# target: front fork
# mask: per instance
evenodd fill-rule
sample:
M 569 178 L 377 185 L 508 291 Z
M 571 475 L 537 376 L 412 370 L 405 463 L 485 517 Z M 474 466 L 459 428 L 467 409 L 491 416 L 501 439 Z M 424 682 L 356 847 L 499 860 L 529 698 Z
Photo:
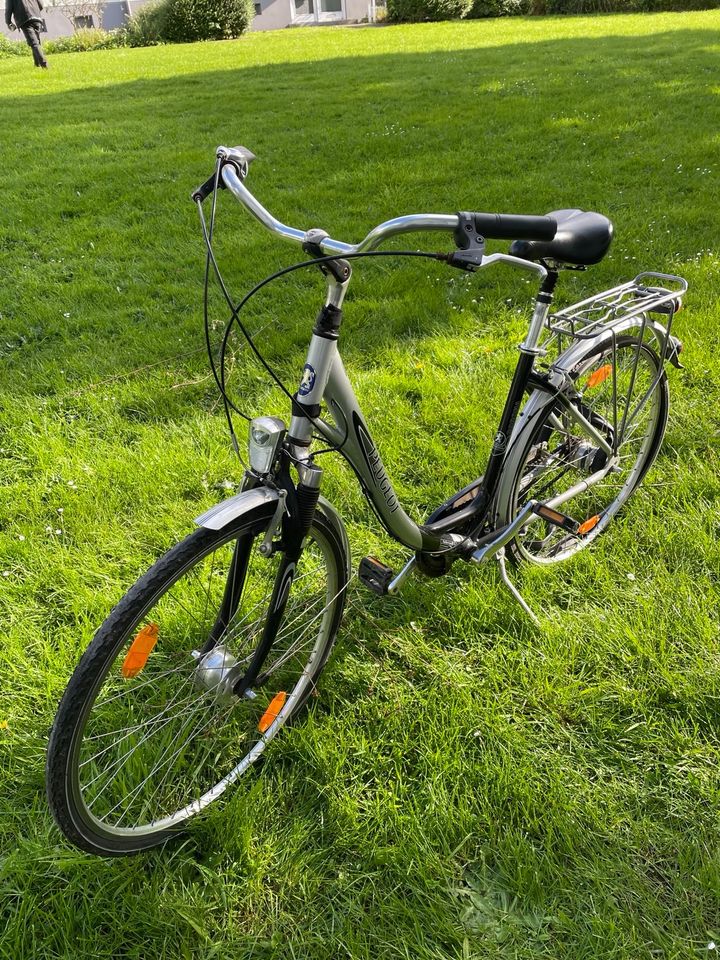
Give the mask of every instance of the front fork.
M 312 419 L 318 416 L 340 324 L 342 303 L 350 280 L 351 268 L 344 260 L 335 265 L 328 264 L 321 268 L 328 276 L 328 291 L 326 303 L 316 322 L 313 338 L 297 394 L 293 401 L 293 415 L 275 478 L 282 496 L 275 516 L 260 548 L 262 554 L 266 557 L 279 550 L 282 554 L 260 643 L 246 672 L 234 685 L 234 693 L 242 695 L 256 680 L 277 636 L 283 619 L 297 564 L 300 558 L 305 540 L 311 529 L 319 497 L 323 470 L 311 461 L 308 451 L 312 436 Z M 247 559 L 243 560 L 242 546 L 238 541 L 231 566 L 231 574 L 236 561 L 247 569 Z M 289 469 L 291 461 L 295 464 L 299 481 L 294 485 Z M 277 546 L 272 541 L 281 530 L 281 539 Z M 240 598 L 240 592 L 234 599 L 236 611 Z M 251 475 L 246 475 L 246 482 L 252 482 Z
M 271 547 L 270 553 L 281 552 L 281 558 L 275 580 L 261 639 L 245 672 L 234 684 L 233 691 L 236 695 L 243 695 L 253 684 L 259 675 L 280 630 L 298 562 L 300 558 L 305 540 L 311 529 L 320 492 L 320 486 L 323 472 L 321 468 L 308 461 L 298 464 L 299 481 L 295 486 L 289 475 L 287 450 L 282 452 L 280 470 L 277 478 L 278 484 L 287 495 L 278 502 L 286 504 L 286 509 L 280 511 L 278 527 L 282 534 L 279 544 L 273 549 L 273 531 L 269 530 L 262 545 Z M 237 556 L 241 544 L 237 543 L 235 552 Z

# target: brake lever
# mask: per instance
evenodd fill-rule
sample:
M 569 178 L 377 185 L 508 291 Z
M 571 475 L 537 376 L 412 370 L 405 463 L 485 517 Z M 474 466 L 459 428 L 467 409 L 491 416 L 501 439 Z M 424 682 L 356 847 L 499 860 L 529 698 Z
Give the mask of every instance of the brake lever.
M 191 198 L 195 203 L 202 202 L 214 191 L 217 177 L 217 189 L 227 189 L 222 176 L 222 167 L 226 164 L 231 164 L 235 169 L 241 181 L 247 177 L 250 163 L 257 158 L 251 151 L 242 146 L 230 148 L 220 146 L 217 151 L 217 157 L 220 162 L 220 170 L 215 172 L 191 194 Z

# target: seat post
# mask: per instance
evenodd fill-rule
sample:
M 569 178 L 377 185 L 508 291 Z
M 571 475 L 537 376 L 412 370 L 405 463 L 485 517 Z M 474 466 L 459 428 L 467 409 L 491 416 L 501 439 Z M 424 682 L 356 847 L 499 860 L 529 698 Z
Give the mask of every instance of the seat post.
M 553 299 L 553 294 L 558 278 L 558 271 L 549 269 L 543 280 L 537 296 L 531 322 L 525 339 L 518 349 L 523 353 L 536 356 L 541 352 L 538 345 Z

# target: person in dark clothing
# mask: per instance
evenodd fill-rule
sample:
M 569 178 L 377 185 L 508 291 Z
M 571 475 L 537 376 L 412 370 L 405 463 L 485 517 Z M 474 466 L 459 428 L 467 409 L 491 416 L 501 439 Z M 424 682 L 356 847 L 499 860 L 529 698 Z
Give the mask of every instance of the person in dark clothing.
M 5 13 L 5 18 L 8 28 L 14 29 L 13 18 L 15 22 L 15 26 L 19 27 L 32 51 L 34 62 L 36 67 L 48 68 L 48 64 L 41 46 L 39 30 L 42 20 L 40 15 L 43 8 L 43 0 L 6 0 Z

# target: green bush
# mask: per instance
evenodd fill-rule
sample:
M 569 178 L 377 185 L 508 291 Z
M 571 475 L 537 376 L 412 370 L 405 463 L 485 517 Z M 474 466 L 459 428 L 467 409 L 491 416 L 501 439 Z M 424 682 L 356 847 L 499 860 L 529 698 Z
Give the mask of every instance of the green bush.
M 24 41 L 13 41 L 0 34 L 0 60 L 30 54 L 30 49 Z
M 395 22 L 439 21 L 463 18 L 468 15 L 474 0 L 387 0 L 387 9 L 388 19 Z
M 409 22 L 431 20 L 454 19 L 463 17 L 476 18 L 520 15 L 621 13 L 695 10 L 720 7 L 720 0 L 468 0 L 388 0 L 388 20 Z
M 474 0 L 467 18 L 475 19 L 478 18 L 508 16 L 524 14 L 531 12 L 531 4 L 532 0 Z
M 160 0 L 160 2 L 152 2 L 142 7 L 135 15 L 130 18 L 122 30 L 126 45 L 132 47 L 150 46 L 162 43 L 162 36 L 166 13 L 167 3 Z
M 74 34 L 45 41 L 43 46 L 47 53 L 54 54 L 68 52 L 82 52 L 100 49 L 110 49 L 125 45 L 124 40 L 119 31 L 106 31 L 96 28 L 89 28 L 85 29 L 78 29 Z
M 202 40 L 216 40 L 237 37 L 246 31 L 251 24 L 254 13 L 254 5 L 252 0 L 163 0 L 162 6 L 163 10 L 162 39 L 168 42 L 190 42 Z
M 141 8 L 121 29 L 109 32 L 99 29 L 79 29 L 72 35 L 45 41 L 43 45 L 47 53 L 52 54 L 114 48 L 123 46 L 138 47 L 165 43 L 223 39 L 240 36 L 250 25 L 254 12 L 254 0 L 158 0 Z M 11 41 L 0 34 L 0 59 L 30 54 L 30 49 L 24 41 Z M 461 2 L 468 5 L 473 0 L 428 0 L 432 3 Z M 446 19 L 449 14 L 432 19 Z
M 720 6 L 720 0 L 530 0 L 531 6 L 530 12 L 538 14 L 578 14 L 683 11 L 706 9 Z
M 533 0 L 533 3 L 541 3 L 543 8 L 532 12 L 538 12 L 552 14 L 581 14 L 627 12 L 650 12 L 696 10 L 720 6 L 720 0 Z
M 127 46 L 146 46 L 161 43 L 191 42 L 195 41 L 226 39 L 239 36 L 248 29 L 254 14 L 254 0 L 158 0 L 141 8 L 128 22 L 123 31 Z

